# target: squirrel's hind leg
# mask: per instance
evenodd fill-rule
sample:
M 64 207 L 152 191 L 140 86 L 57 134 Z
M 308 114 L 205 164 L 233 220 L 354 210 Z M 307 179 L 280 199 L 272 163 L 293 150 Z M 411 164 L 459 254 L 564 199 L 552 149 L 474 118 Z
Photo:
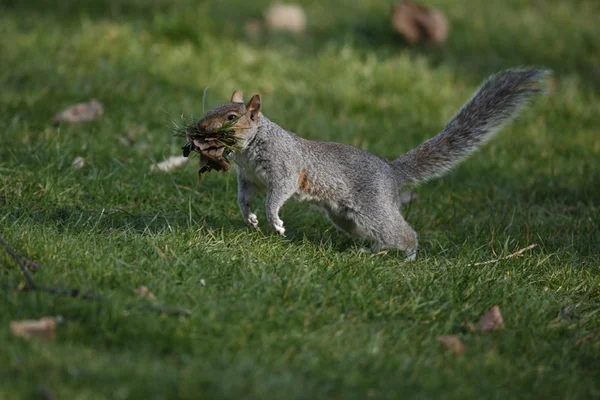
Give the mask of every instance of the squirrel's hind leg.
M 414 261 L 416 257 L 418 242 L 417 234 L 408 224 L 397 209 L 391 206 L 385 216 L 379 213 L 372 215 L 365 215 L 360 213 L 350 212 L 344 212 L 328 210 L 328 215 L 331 220 L 337 227 L 351 236 L 363 239 L 372 240 L 374 244 L 371 250 L 374 253 L 387 249 L 398 249 L 404 251 L 409 261 Z

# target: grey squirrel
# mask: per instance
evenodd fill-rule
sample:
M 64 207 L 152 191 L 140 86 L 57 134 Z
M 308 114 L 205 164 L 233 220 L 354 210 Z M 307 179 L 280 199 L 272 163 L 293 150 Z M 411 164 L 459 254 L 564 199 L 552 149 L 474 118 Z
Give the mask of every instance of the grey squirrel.
M 241 91 L 234 91 L 230 102 L 216 107 L 207 113 L 199 123 L 200 128 L 207 131 L 217 129 L 228 121 L 236 120 L 234 127 L 239 148 L 230 154 L 236 164 L 239 206 L 244 219 L 253 227 L 258 228 L 257 216 L 251 211 L 251 202 L 259 190 L 266 190 L 266 214 L 269 224 L 281 235 L 285 234 L 283 221 L 279 217 L 279 211 L 286 201 L 293 196 L 302 201 L 311 201 L 324 208 L 329 218 L 337 227 L 351 236 L 374 241 L 373 251 L 384 249 L 401 249 L 411 261 L 415 259 L 418 245 L 417 235 L 400 214 L 400 190 L 403 186 L 417 184 L 442 175 L 464 159 L 498 131 L 502 126 L 516 116 L 524 104 L 539 90 L 540 83 L 547 71 L 535 69 L 508 69 L 489 77 L 439 134 L 398 158 L 388 161 L 350 145 L 302 138 L 282 128 L 261 113 L 261 98 L 257 93 L 245 104 Z

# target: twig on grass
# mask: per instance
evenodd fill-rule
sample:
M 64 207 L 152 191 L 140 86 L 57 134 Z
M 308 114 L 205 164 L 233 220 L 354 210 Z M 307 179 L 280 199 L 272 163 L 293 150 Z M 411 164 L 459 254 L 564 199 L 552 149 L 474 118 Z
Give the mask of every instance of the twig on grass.
M 35 289 L 36 285 L 35 281 L 27 266 L 28 264 L 32 264 L 38 266 L 37 264 L 21 256 L 4 240 L 2 236 L 0 236 L 0 243 L 13 258 L 19 266 L 21 270 L 25 276 L 27 282 L 31 289 Z
M 100 300 L 100 295 L 96 293 L 90 292 L 82 292 L 78 289 L 55 287 L 39 286 L 38 284 L 34 289 L 29 286 L 14 286 L 6 283 L 2 283 L 1 286 L 20 292 L 33 292 L 31 291 L 43 292 L 76 298 L 87 300 Z
M 101 295 L 93 292 L 83 292 L 77 288 L 50 287 L 38 285 L 27 267 L 29 263 L 39 267 L 38 265 L 25 257 L 21 256 L 0 236 L 0 243 L 15 260 L 24 274 L 27 281 L 27 286 L 14 288 L 4 283 L 3 286 L 10 287 L 19 292 L 24 292 L 39 291 L 82 299 L 99 301 L 103 299 Z M 143 305 L 140 309 L 157 312 L 163 314 L 177 316 L 191 316 L 191 311 L 179 308 L 170 308 L 164 307 L 154 304 L 149 303 Z M 134 308 L 134 305 L 129 308 Z
M 480 262 L 469 264 L 469 266 L 475 266 L 491 264 L 504 260 L 520 255 L 526 251 L 534 248 L 537 247 L 537 244 L 532 244 L 515 252 L 507 256 L 500 258 L 483 262 Z

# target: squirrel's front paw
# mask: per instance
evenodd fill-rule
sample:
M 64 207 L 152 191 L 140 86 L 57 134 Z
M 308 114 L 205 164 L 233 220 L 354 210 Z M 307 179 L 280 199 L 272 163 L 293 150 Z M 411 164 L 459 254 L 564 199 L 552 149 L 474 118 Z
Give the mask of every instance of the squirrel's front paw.
M 256 215 L 252 213 L 251 212 L 248 216 L 247 221 L 253 228 L 258 229 L 258 220 Z
M 273 223 L 273 227 L 277 233 L 278 233 L 283 237 L 285 237 L 285 230 L 283 226 L 283 221 L 279 220 Z

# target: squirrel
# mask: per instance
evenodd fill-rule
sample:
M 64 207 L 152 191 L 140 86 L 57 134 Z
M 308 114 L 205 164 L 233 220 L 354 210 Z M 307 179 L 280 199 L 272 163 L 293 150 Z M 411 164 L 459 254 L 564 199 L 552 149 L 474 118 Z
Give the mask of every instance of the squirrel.
M 263 115 L 260 94 L 254 94 L 246 104 L 241 91 L 235 90 L 229 103 L 214 107 L 199 122 L 199 127 L 206 131 L 214 130 L 228 121 L 235 121 L 234 128 L 238 143 L 230 155 L 235 162 L 238 186 L 238 203 L 244 220 L 254 228 L 258 228 L 258 219 L 251 209 L 251 202 L 260 190 L 266 190 L 266 216 L 270 225 L 281 235 L 285 237 L 285 227 L 278 213 L 287 200 L 294 197 L 302 201 L 310 201 L 325 209 L 327 215 L 336 227 L 353 237 L 372 241 L 374 253 L 384 249 L 400 249 L 410 261 L 416 258 L 419 237 L 400 214 L 400 189 L 406 185 L 414 185 L 442 175 L 475 151 L 504 125 L 516 116 L 524 104 L 540 91 L 540 82 L 549 71 L 530 68 L 504 70 L 486 79 L 470 99 L 437 135 L 392 161 L 385 160 L 371 153 L 347 144 L 304 139 L 284 129 Z

